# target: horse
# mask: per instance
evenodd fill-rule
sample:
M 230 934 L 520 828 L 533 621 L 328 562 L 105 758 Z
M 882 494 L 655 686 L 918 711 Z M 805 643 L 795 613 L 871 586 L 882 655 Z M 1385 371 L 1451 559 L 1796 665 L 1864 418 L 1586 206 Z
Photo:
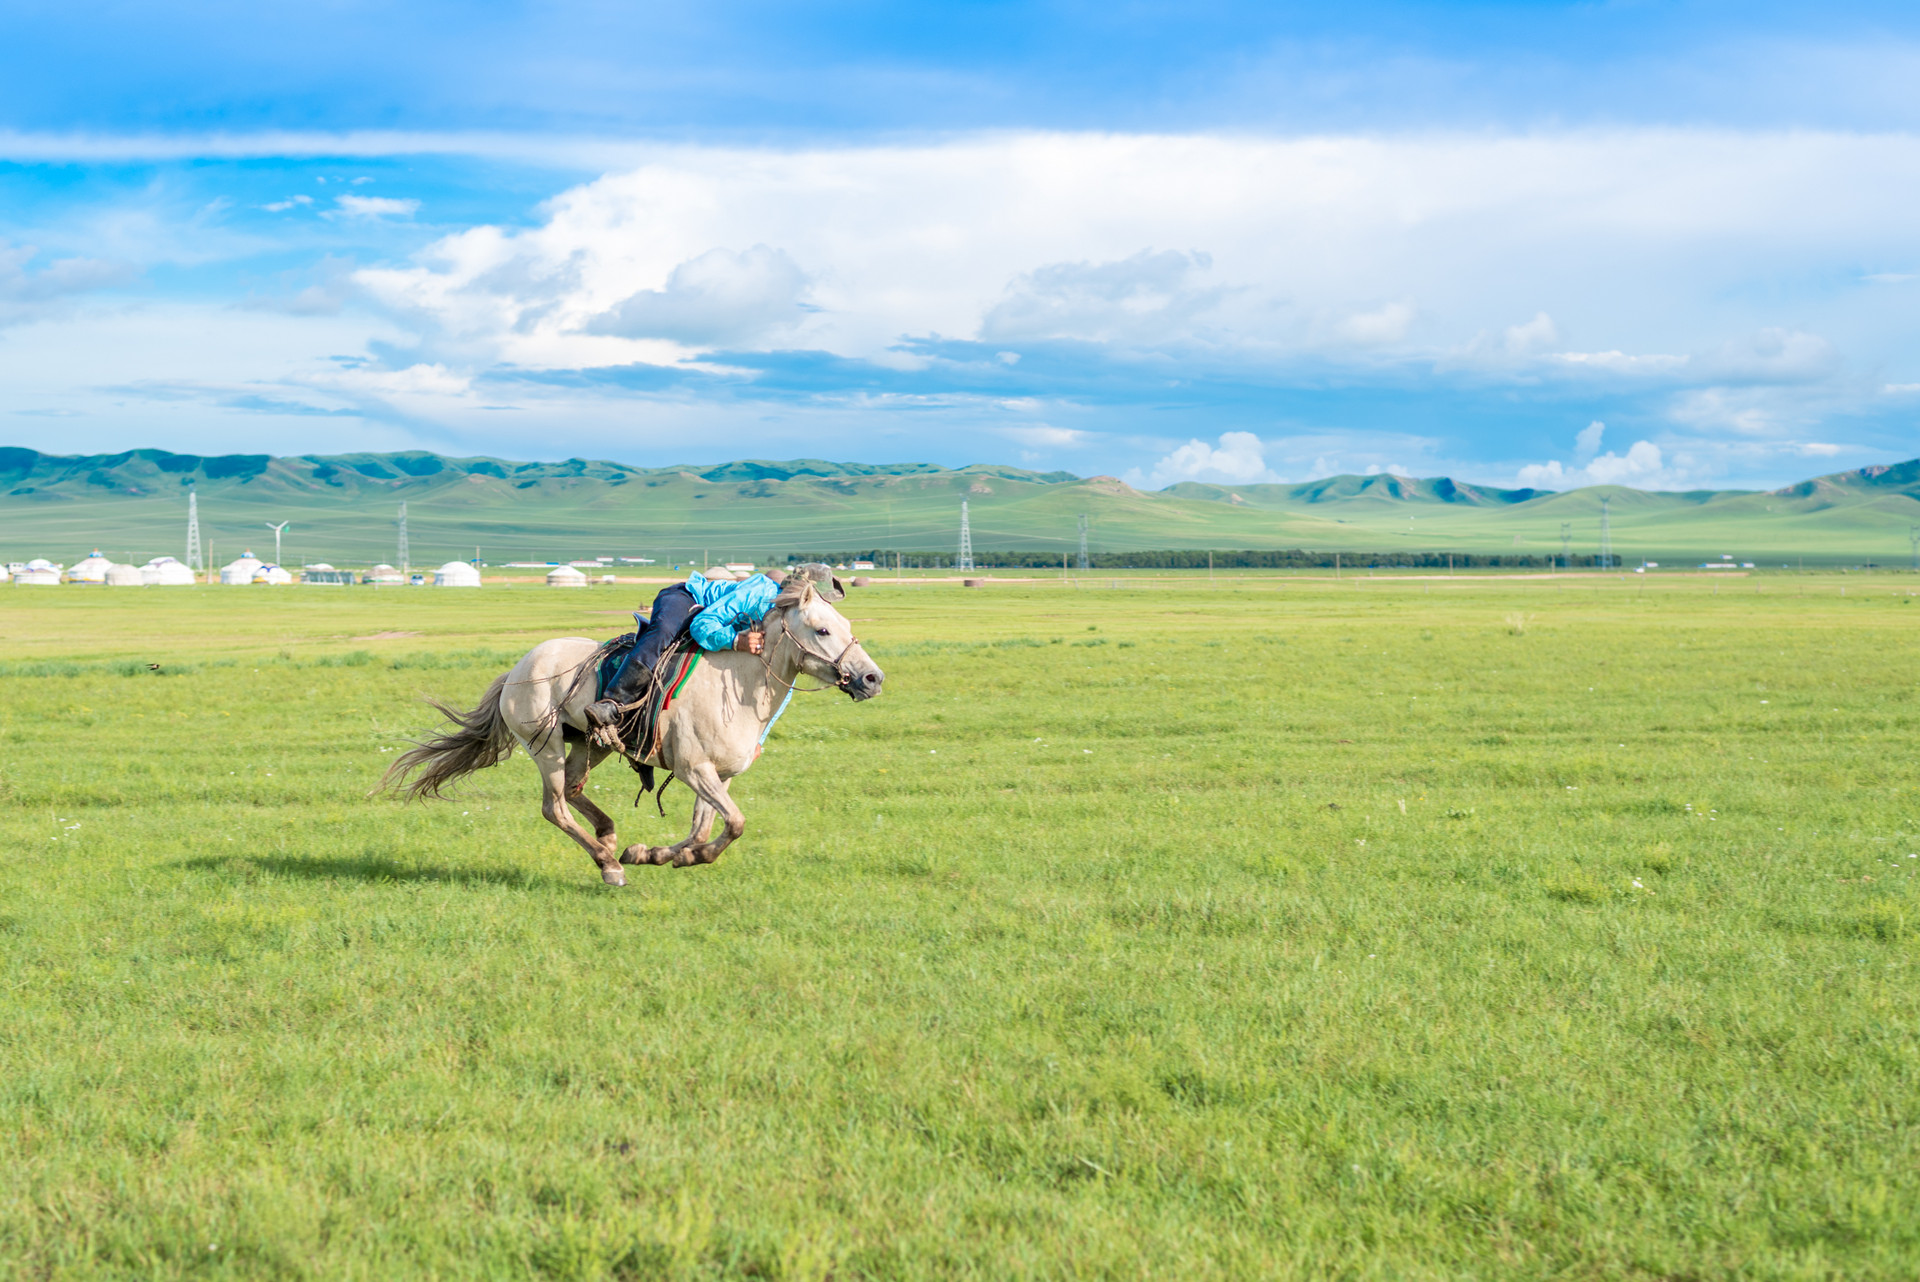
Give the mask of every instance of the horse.
M 624 865 L 711 865 L 745 830 L 744 815 L 729 795 L 729 783 L 755 762 L 768 729 L 804 674 L 861 702 L 880 694 L 885 674 L 866 653 L 848 621 L 803 578 L 783 589 L 764 619 L 765 641 L 761 654 L 732 651 L 705 652 L 661 717 L 656 752 L 634 758 L 644 765 L 666 767 L 696 794 L 688 838 L 668 847 L 619 846 L 613 819 L 583 794 L 590 773 L 613 749 L 592 743 L 583 709 L 598 696 L 590 670 L 601 650 L 599 642 L 575 637 L 542 641 L 492 684 L 471 712 L 428 699 L 453 725 L 403 754 L 389 767 L 375 791 L 398 791 L 409 801 L 440 796 L 445 785 L 506 760 L 518 746 L 530 755 L 542 777 L 542 815 L 586 850 L 607 885 L 625 886 Z M 591 833 L 570 813 L 569 805 L 593 824 Z M 711 836 L 716 817 L 725 824 L 717 839 Z

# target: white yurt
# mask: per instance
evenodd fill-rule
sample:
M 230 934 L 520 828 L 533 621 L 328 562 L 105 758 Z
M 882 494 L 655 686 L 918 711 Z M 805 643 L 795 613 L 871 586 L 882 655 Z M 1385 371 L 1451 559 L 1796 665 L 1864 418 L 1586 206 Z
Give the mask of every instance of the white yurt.
M 220 582 L 224 585 L 248 585 L 254 581 L 254 575 L 264 564 L 248 550 L 243 556 L 224 567 L 220 573 Z
M 170 556 L 153 558 L 140 572 L 143 584 L 154 586 L 190 586 L 196 583 L 196 576 L 190 567 Z
M 736 581 L 736 576 L 731 570 L 724 566 L 713 566 L 703 571 L 703 577 L 711 582 L 727 582 Z
M 481 575 L 476 567 L 466 562 L 458 561 L 449 561 L 435 571 L 433 585 L 437 587 L 466 587 L 477 588 L 481 586 Z
M 15 585 L 56 586 L 63 582 L 60 567 L 42 558 L 37 558 L 27 562 L 23 569 L 12 574 L 12 580 Z
M 570 566 L 564 565 L 556 567 L 549 571 L 546 577 L 546 585 L 552 587 L 584 587 L 588 585 L 587 576 L 581 571 Z
M 403 584 L 406 580 L 397 568 L 388 564 L 382 563 L 374 566 L 366 577 L 366 582 L 377 585 L 384 584 Z
M 104 586 L 144 586 L 144 579 L 139 568 L 129 564 L 116 563 L 110 564 L 103 578 Z
M 66 571 L 66 581 L 75 583 L 104 584 L 107 570 L 113 563 L 96 549 L 88 556 L 75 564 Z
M 293 574 L 278 565 L 262 564 L 255 572 L 251 581 L 255 584 L 272 585 L 289 585 L 295 582 Z

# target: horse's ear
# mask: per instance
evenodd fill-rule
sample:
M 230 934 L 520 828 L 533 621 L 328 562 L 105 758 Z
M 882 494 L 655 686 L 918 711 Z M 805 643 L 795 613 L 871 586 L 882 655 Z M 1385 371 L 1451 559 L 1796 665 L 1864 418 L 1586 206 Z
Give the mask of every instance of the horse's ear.
M 811 580 L 797 575 L 789 578 L 776 598 L 774 604 L 775 608 L 790 608 L 803 605 L 813 596 L 813 584 Z

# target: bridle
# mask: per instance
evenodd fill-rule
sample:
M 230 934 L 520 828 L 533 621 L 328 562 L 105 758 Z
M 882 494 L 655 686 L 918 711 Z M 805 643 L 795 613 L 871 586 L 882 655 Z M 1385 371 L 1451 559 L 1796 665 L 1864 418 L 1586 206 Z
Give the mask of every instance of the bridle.
M 810 647 L 800 635 L 792 629 L 788 620 L 790 608 L 780 610 L 779 630 L 803 655 L 830 666 L 838 678 L 833 685 L 802 689 L 795 682 L 783 680 L 773 670 L 770 657 L 774 642 L 770 637 L 759 656 L 770 679 L 796 693 L 814 693 L 837 689 L 850 693 L 856 677 L 843 663 L 852 650 L 861 646 L 860 638 L 852 636 L 838 656 L 832 657 Z M 796 677 L 802 673 L 812 676 L 802 666 Z

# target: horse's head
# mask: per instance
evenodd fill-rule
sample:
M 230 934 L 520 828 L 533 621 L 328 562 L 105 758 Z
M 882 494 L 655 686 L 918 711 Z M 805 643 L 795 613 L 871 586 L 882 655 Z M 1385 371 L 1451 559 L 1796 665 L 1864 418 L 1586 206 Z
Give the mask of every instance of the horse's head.
M 769 642 L 781 641 L 794 647 L 798 668 L 811 676 L 845 691 L 853 700 L 865 700 L 880 694 L 885 674 L 865 652 L 847 620 L 817 589 L 813 580 L 797 574 L 789 579 L 775 602 L 768 623 Z

